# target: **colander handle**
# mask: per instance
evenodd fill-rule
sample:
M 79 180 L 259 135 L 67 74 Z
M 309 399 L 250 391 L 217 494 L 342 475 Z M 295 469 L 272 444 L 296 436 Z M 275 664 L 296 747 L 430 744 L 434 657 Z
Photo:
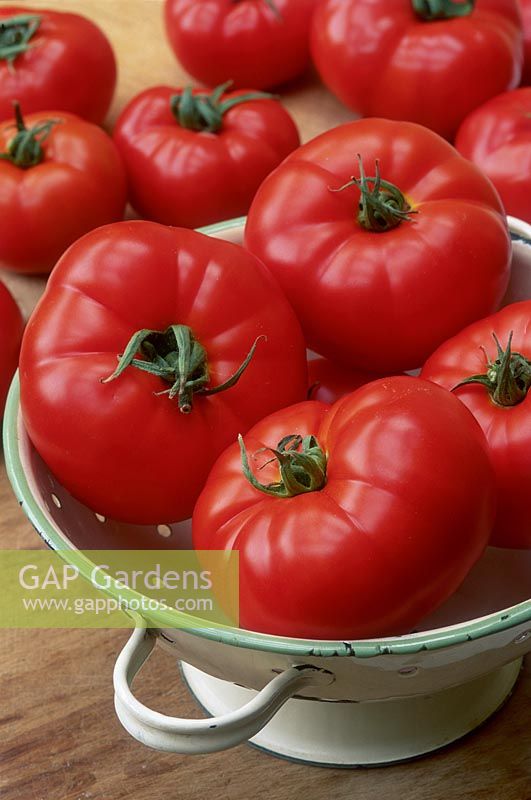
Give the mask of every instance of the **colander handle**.
M 294 666 L 277 675 L 251 700 L 241 708 L 221 716 L 199 720 L 170 717 L 150 709 L 138 701 L 132 693 L 131 687 L 136 675 L 151 653 L 156 643 L 156 633 L 148 629 L 137 627 L 118 657 L 114 671 L 115 709 L 123 726 L 135 739 L 154 749 L 183 754 L 204 754 L 231 748 L 253 737 L 265 726 L 290 697 L 303 687 L 328 685 L 335 679 L 331 673 L 313 666 L 306 665 Z

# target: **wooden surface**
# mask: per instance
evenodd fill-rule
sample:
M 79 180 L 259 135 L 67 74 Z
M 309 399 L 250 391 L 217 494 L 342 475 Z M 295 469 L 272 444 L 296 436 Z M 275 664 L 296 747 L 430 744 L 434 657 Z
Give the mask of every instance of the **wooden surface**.
M 0 632 L 0 800 L 192 800 L 250 800 L 257 797 L 269 800 L 347 798 L 358 800 L 531 800 L 531 673 L 529 662 L 510 702 L 480 730 L 445 751 L 412 764 L 383 769 L 348 771 L 319 769 L 281 762 L 247 747 L 209 756 L 183 757 L 153 752 L 130 739 L 114 716 L 112 690 L 112 667 L 128 633 L 120 631 L 18 630 Z M 163 37 L 160 0 L 34 0 L 31 4 L 18 0 L 18 5 L 47 7 L 83 12 L 101 25 L 109 36 L 119 57 L 120 75 L 117 96 L 108 120 L 111 125 L 123 103 L 139 90 L 157 83 L 181 84 L 186 78 L 177 66 Z M 141 699 L 163 712 L 197 717 L 197 709 L 180 680 L 173 658 L 158 651 L 137 684 Z M 291 87 L 284 98 L 306 139 L 349 118 L 349 114 L 310 77 Z M 9 488 L 4 469 L 0 463 L 0 542 L 4 548 L 34 548 L 42 545 L 23 516 Z M 40 282 L 27 279 L 10 279 L 27 313 L 40 290 Z

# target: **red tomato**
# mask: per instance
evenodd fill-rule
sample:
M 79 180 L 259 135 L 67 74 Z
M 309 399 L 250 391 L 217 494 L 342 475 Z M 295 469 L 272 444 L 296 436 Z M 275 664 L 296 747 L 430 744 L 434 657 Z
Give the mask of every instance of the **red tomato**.
M 498 308 L 509 277 L 510 242 L 500 200 L 488 179 L 435 133 L 414 124 L 368 119 L 337 127 L 298 149 L 262 184 L 252 204 L 246 228 L 246 246 L 275 273 L 297 313 L 311 350 L 356 369 L 384 374 L 417 368 L 440 343 L 468 324 Z M 356 154 L 361 154 L 366 175 L 361 178 L 360 163 L 356 164 Z M 377 184 L 378 160 L 382 183 Z
M 531 87 L 518 89 L 495 97 L 473 112 L 465 119 L 458 132 L 456 140 L 456 147 L 463 155 L 476 163 L 488 176 L 493 182 L 500 194 L 507 213 L 527 221 L 531 223 Z
M 2 267 L 21 272 L 48 272 L 68 246 L 85 233 L 99 226 L 122 218 L 126 202 L 126 185 L 125 172 L 118 152 L 110 137 L 100 128 L 73 115 L 60 111 L 52 111 L 30 115 L 23 120 L 17 108 L 15 124 L 12 120 L 0 124 L 0 216 L 2 223 L 0 230 L 0 263 Z
M 303 73 L 310 63 L 309 44 L 309 32 L 312 13 L 317 0 L 166 0 L 165 11 L 166 28 L 170 43 L 179 61 L 192 76 L 207 85 L 212 86 L 231 79 L 236 87 L 269 88 L 292 79 Z
M 22 315 L 18 306 L 6 286 L 0 282 L 0 419 L 1 419 L 10 383 L 17 366 L 19 350 L 24 326 Z
M 350 369 L 321 357 L 308 359 L 308 374 L 309 382 L 308 399 L 330 404 L 360 387 L 381 377 L 380 375 Z
M 73 244 L 54 269 L 45 293 L 27 327 L 21 354 L 21 400 L 25 423 L 34 445 L 58 479 L 72 494 L 94 510 L 117 520 L 142 524 L 178 521 L 189 516 L 215 457 L 239 434 L 266 414 L 304 397 L 307 385 L 305 348 L 299 325 L 281 290 L 265 268 L 241 247 L 193 232 L 136 220 L 102 227 Z M 222 392 L 218 388 L 235 375 L 242 364 L 247 367 L 236 384 Z M 117 355 L 122 374 L 103 382 L 117 368 Z
M 0 119 L 5 119 L 12 113 L 12 100 L 18 100 L 27 114 L 52 108 L 68 111 L 96 123 L 102 122 L 110 106 L 116 82 L 116 62 L 111 46 L 103 33 L 93 22 L 77 14 L 0 4 Z
M 517 86 L 520 80 L 523 54 L 521 20 L 516 0 L 465 0 L 461 3 L 448 0 L 324 0 L 318 7 L 314 16 L 312 36 L 312 53 L 318 70 L 325 83 L 346 105 L 364 116 L 377 116 L 420 123 L 451 139 L 464 116 L 490 97 Z
M 523 18 L 524 32 L 524 66 L 522 78 L 522 84 L 527 85 L 531 84 L 531 0 L 520 0 L 520 4 Z
M 299 145 L 299 135 L 293 120 L 280 103 L 261 93 L 238 92 L 224 93 L 225 85 L 209 94 L 203 91 L 179 90 L 161 86 L 144 91 L 129 103 L 117 121 L 114 138 L 124 158 L 128 175 L 131 201 L 135 209 L 144 217 L 167 224 L 195 227 L 245 214 L 260 183 L 283 159 Z
M 194 546 L 198 549 L 239 550 L 240 625 L 245 628 L 266 633 L 317 639 L 347 639 L 392 635 L 407 632 L 456 589 L 485 548 L 494 516 L 494 481 L 483 435 L 470 414 L 449 394 L 417 378 L 397 377 L 378 380 L 343 398 L 331 407 L 311 401 L 275 413 L 252 428 L 244 439 L 252 485 L 244 473 L 239 446 L 234 443 L 217 461 L 194 510 L 193 527 Z
M 422 371 L 422 376 L 452 391 L 473 413 L 485 433 L 496 474 L 498 491 L 498 513 L 491 543 L 498 546 L 518 548 L 531 548 L 531 517 L 526 511 L 531 483 L 531 395 L 527 392 L 531 384 L 531 301 L 524 301 L 506 307 L 496 314 L 475 323 L 441 346 L 427 361 Z M 477 381 L 459 385 L 475 376 Z M 495 342 L 493 335 L 497 338 L 500 348 Z

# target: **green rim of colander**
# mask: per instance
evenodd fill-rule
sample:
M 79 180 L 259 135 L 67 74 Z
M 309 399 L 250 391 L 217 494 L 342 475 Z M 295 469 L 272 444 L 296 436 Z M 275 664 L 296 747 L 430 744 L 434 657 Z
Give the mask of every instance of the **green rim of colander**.
M 531 620 L 531 599 L 475 620 L 435 630 L 382 639 L 341 641 L 299 639 L 262 634 L 227 626 L 213 626 L 208 621 L 161 605 L 140 616 L 132 614 L 140 623 L 153 628 L 180 628 L 191 634 L 239 647 L 296 656 L 343 656 L 365 658 L 385 654 L 404 655 L 450 647 L 509 629 Z M 20 392 L 17 372 L 12 383 L 5 408 L 3 432 L 5 462 L 8 476 L 15 494 L 24 512 L 42 539 L 66 561 L 76 567 L 88 581 L 95 565 L 89 558 L 68 542 L 49 521 L 31 490 L 24 471 L 19 450 L 18 424 Z M 245 225 L 245 217 L 223 222 L 200 229 L 204 234 L 213 235 Z M 141 602 L 142 594 L 113 581 L 107 593 L 111 596 L 119 594 L 129 600 Z M 520 228 L 517 237 L 524 238 L 531 244 L 531 238 L 523 237 Z

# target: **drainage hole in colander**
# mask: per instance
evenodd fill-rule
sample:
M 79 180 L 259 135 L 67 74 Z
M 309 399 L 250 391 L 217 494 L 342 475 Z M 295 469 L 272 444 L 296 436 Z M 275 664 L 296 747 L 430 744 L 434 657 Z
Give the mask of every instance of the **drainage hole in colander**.
M 56 494 L 52 493 L 51 496 L 51 498 L 55 506 L 60 509 L 62 506 L 61 500 L 59 498 Z
M 157 531 L 162 537 L 167 538 L 171 536 L 172 532 L 171 528 L 169 525 L 165 524 L 161 524 L 157 525 Z
M 103 523 L 106 521 L 106 517 L 104 515 L 97 513 L 95 513 L 95 516 L 98 521 L 102 523 Z

